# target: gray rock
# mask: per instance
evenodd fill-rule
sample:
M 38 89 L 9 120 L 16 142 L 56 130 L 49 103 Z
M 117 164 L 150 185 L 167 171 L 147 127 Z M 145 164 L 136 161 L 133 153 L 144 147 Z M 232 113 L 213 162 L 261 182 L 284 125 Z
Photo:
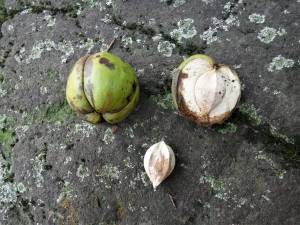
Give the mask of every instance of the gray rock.
M 6 1 L 5 6 L 9 15 L 1 26 L 0 55 L 0 143 L 0 224 L 91 224 L 99 225 L 126 224 L 130 225 L 209 224 L 295 224 L 300 220 L 299 156 L 299 80 L 295 77 L 299 72 L 299 18 L 300 4 L 296 1 L 224 1 L 208 0 L 140 1 L 132 0 L 96 1 L 92 0 L 64 1 L 15 1 Z M 70 109 L 65 100 L 65 86 L 68 73 L 78 58 L 86 54 L 105 50 L 112 39 L 117 36 L 117 41 L 111 51 L 133 65 L 138 75 L 142 90 L 142 96 L 136 111 L 116 128 L 104 123 L 94 126 L 80 120 Z M 198 53 L 205 53 L 216 58 L 217 62 L 228 64 L 237 70 L 244 87 L 241 101 L 237 110 L 225 124 L 206 128 L 200 127 L 180 116 L 172 106 L 170 94 L 171 73 L 185 57 Z M 177 159 L 175 170 L 154 192 L 143 168 L 143 156 L 148 147 L 163 139 L 173 148 Z

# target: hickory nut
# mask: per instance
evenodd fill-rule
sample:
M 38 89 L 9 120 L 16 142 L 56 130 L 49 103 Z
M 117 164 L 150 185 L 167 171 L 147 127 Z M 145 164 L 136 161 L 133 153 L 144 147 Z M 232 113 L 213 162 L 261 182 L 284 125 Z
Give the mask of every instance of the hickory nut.
M 82 57 L 77 61 L 68 77 L 66 92 L 67 100 L 72 109 L 80 115 L 86 120 L 92 123 L 98 123 L 102 116 L 108 123 L 116 123 L 121 121 L 127 117 L 132 112 L 136 106 L 139 98 L 140 93 L 139 84 L 134 71 L 131 66 L 114 54 L 107 52 L 100 52 L 95 54 Z
M 170 146 L 169 146 L 163 141 L 160 142 L 155 144 L 150 147 L 147 151 L 144 157 L 144 167 L 146 172 L 152 183 L 154 190 L 156 190 L 156 187 L 164 180 L 169 176 L 174 168 L 175 164 L 175 156 L 173 151 Z
M 172 83 L 172 94 L 175 105 L 182 115 L 190 119 L 200 125 L 204 125 L 220 124 L 230 117 L 240 98 L 241 92 L 241 86 L 240 81 L 235 71 L 225 65 L 217 65 L 212 58 L 208 56 L 199 54 L 200 55 L 195 55 L 188 58 L 181 63 L 178 69 L 174 71 Z

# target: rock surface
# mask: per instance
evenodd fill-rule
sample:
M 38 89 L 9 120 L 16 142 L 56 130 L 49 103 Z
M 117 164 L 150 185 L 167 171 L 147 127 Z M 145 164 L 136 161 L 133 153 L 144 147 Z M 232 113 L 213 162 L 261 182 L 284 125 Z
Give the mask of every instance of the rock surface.
M 0 224 L 9 225 L 53 224 L 88 225 L 145 225 L 272 224 L 299 224 L 300 192 L 300 161 L 299 138 L 300 119 L 299 88 L 300 82 L 297 76 L 300 72 L 300 0 L 277 1 L 239 0 L 156 0 L 150 1 L 142 0 L 52 0 L 46 1 L 0 0 L 1 39 L 0 44 L 0 143 Z M 65 87 L 67 75 L 75 61 L 85 54 L 105 50 L 115 35 L 118 39 L 111 51 L 127 61 L 136 69 L 142 88 L 142 97 L 136 111 L 125 121 L 114 127 L 105 123 L 94 126 L 79 120 L 70 109 L 65 100 Z M 238 108 L 230 119 L 224 125 L 202 128 L 181 117 L 172 106 L 170 95 L 171 72 L 185 57 L 197 53 L 205 53 L 216 58 L 217 62 L 231 65 L 238 73 L 243 84 L 242 98 Z M 177 159 L 175 170 L 167 180 L 154 192 L 143 168 L 143 156 L 147 148 L 160 140 L 164 140 L 174 149 Z

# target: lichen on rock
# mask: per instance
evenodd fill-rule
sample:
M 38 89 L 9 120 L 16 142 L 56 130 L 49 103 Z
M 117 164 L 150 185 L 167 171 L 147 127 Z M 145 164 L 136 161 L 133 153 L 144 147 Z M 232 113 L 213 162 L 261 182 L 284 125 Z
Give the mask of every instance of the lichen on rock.
M 294 60 L 285 58 L 284 56 L 280 55 L 277 56 L 273 58 L 271 63 L 269 64 L 268 71 L 271 72 L 279 71 L 285 68 L 289 68 L 293 67 L 295 63 Z
M 158 44 L 157 49 L 159 53 L 166 57 L 171 57 L 172 55 L 173 49 L 175 48 L 175 44 L 171 43 L 168 41 L 160 41 Z
M 286 33 L 285 29 L 281 29 L 283 28 L 277 30 L 277 29 L 270 27 L 264 27 L 258 34 L 258 36 L 257 36 L 260 41 L 267 44 L 271 43 L 276 37 L 277 36 L 282 36 L 286 34 Z
M 265 15 L 257 14 L 258 13 L 254 13 L 250 15 L 248 16 L 250 17 L 248 17 L 250 21 L 250 22 L 258 24 L 261 24 L 265 22 Z
M 185 18 L 187 19 L 179 20 L 177 23 L 177 28 L 170 32 L 170 36 L 176 40 L 180 43 L 182 43 L 184 39 L 189 39 L 194 37 L 197 33 L 197 31 L 194 25 L 194 20 L 191 18 Z
M 112 144 L 114 142 L 115 138 L 114 134 L 111 128 L 107 128 L 104 133 L 103 139 L 102 139 L 105 144 L 108 145 Z

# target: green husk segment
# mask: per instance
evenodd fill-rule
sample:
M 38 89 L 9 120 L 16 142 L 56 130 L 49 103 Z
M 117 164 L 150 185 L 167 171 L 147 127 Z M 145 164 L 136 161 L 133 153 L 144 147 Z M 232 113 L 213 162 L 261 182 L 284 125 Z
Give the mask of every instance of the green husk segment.
M 135 108 L 139 99 L 140 90 L 137 78 L 135 73 L 131 66 L 116 56 L 108 52 L 102 52 L 92 55 L 83 57 L 78 60 L 72 70 L 68 78 L 66 90 L 66 97 L 69 104 L 73 110 L 77 112 L 79 117 L 91 123 L 95 124 L 100 122 L 102 116 L 110 123 L 116 123 L 126 118 Z
M 83 114 L 80 115 L 80 117 L 83 117 L 81 118 L 93 124 L 96 124 L 100 122 L 101 120 L 101 115 L 95 112 L 91 112 L 93 113 Z
M 178 109 L 177 98 L 178 81 L 180 74 L 180 69 L 178 68 L 176 69 L 172 72 L 172 84 L 171 88 L 172 98 L 174 104 L 176 108 L 177 109 Z
M 71 73 L 70 73 L 67 81 L 66 92 L 66 97 L 69 104 L 74 111 L 82 113 L 87 113 L 95 111 L 89 103 L 85 95 L 83 88 L 83 71 L 85 63 L 86 60 L 88 56 L 84 57 L 80 58 L 76 63 L 72 69 Z
M 90 56 L 87 60 L 85 65 L 84 72 L 84 89 L 86 96 L 88 100 L 94 108 L 96 112 L 101 113 L 112 113 L 117 112 L 123 108 L 128 104 L 128 97 L 132 94 L 133 86 L 136 81 L 136 76 L 134 71 L 130 65 L 126 63 L 118 57 L 110 53 L 106 52 L 102 52 Z
M 214 59 L 213 59 L 209 56 L 202 54 L 198 54 L 191 56 L 186 59 L 180 64 L 178 68 L 181 70 L 190 62 L 195 59 L 199 59 L 200 58 L 207 61 L 209 63 L 213 66 L 215 63 Z
M 112 124 L 117 123 L 121 121 L 127 117 L 135 108 L 138 102 L 140 95 L 140 88 L 136 79 L 136 88 L 134 93 L 131 97 L 130 102 L 120 111 L 116 113 L 105 113 L 102 115 L 103 117 L 107 122 Z

